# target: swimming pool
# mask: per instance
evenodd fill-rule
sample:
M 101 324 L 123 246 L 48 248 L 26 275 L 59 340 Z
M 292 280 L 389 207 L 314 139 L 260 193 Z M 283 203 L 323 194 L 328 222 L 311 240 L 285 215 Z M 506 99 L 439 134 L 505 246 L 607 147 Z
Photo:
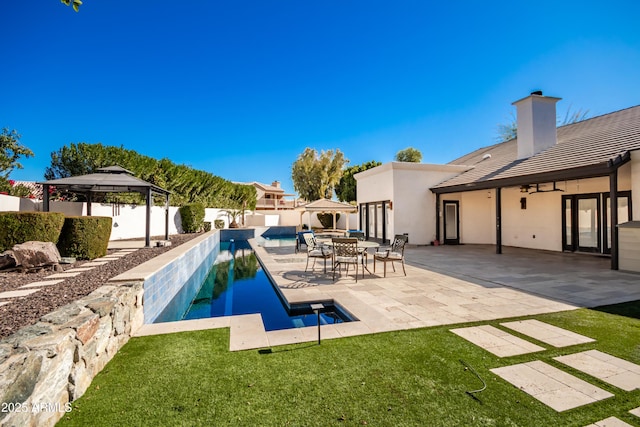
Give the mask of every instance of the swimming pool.
M 220 242 L 220 249 L 212 266 L 194 297 L 186 299 L 184 295 L 177 295 L 155 322 L 161 322 L 257 313 L 261 313 L 265 329 L 268 331 L 317 325 L 317 316 L 311 309 L 310 304 L 289 307 L 283 299 L 262 268 L 254 252 L 246 241 Z M 320 315 L 320 324 L 332 324 L 346 322 L 353 320 L 349 314 L 339 306 L 327 302 Z M 193 293 L 192 289 L 183 291 Z M 191 301 L 185 304 L 185 300 Z

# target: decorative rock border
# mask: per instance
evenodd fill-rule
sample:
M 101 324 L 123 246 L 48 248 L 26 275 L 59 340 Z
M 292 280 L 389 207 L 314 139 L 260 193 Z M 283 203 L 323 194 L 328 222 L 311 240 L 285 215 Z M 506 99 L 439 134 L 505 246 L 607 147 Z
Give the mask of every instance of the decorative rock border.
M 92 380 L 143 323 L 143 282 L 130 282 L 102 286 L 87 296 L 42 317 L 38 323 L 24 328 L 0 342 L 0 426 L 6 426 L 53 426 L 70 408 L 70 403 L 84 394 Z

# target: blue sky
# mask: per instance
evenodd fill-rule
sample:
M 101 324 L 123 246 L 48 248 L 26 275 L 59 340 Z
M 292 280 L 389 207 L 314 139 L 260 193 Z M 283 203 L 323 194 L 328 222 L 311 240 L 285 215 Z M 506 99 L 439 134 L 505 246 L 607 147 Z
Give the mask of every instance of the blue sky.
M 353 166 L 370 160 L 391 161 L 397 151 L 412 146 L 422 151 L 424 163 L 445 163 L 479 147 L 495 143 L 498 124 L 509 122 L 513 109 L 511 103 L 536 90 L 562 98 L 557 110 L 561 115 L 569 108 L 598 115 L 640 104 L 640 1 L 573 1 L 539 0 L 534 2 L 500 1 L 299 1 L 140 0 L 128 2 L 85 0 L 79 14 L 55 0 L 33 2 L 3 1 L 0 7 L 0 45 L 3 57 L 0 76 L 3 100 L 0 104 L 0 126 L 18 130 L 22 143 L 34 151 L 36 157 L 21 160 L 25 168 L 10 175 L 15 180 L 42 180 L 52 152 L 74 141 L 121 146 L 155 158 L 165 158 L 236 181 L 282 182 L 284 189 L 292 193 L 291 165 L 306 147 L 324 150 L 340 148 Z

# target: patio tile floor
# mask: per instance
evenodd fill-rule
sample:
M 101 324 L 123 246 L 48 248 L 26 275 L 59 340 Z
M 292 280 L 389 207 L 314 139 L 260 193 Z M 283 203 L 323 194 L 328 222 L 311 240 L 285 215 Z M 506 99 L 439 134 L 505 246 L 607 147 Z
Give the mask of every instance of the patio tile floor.
M 615 417 L 610 417 L 605 419 L 604 419 L 592 424 L 590 424 L 584 427 L 633 427 L 633 426 Z

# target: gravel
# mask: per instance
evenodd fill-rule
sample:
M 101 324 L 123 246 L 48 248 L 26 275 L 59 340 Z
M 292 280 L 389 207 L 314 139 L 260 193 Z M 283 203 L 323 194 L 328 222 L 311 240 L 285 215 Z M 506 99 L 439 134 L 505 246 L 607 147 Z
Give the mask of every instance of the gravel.
M 63 306 L 89 294 L 112 278 L 167 251 L 200 235 L 195 234 L 184 234 L 169 236 L 173 245 L 165 247 L 143 248 L 116 260 L 110 261 L 104 265 L 96 267 L 77 276 L 69 278 L 55 285 L 43 287 L 37 292 L 24 297 L 0 300 L 0 302 L 10 301 L 0 307 L 0 338 L 7 337 L 23 327 L 35 324 L 43 316 Z M 10 272 L 0 272 L 0 292 L 15 290 L 24 285 L 42 280 L 47 276 L 56 273 L 49 269 L 42 269 L 36 272 L 24 273 L 16 271 Z M 64 270 L 79 267 L 88 261 L 79 261 L 73 264 L 63 265 Z

